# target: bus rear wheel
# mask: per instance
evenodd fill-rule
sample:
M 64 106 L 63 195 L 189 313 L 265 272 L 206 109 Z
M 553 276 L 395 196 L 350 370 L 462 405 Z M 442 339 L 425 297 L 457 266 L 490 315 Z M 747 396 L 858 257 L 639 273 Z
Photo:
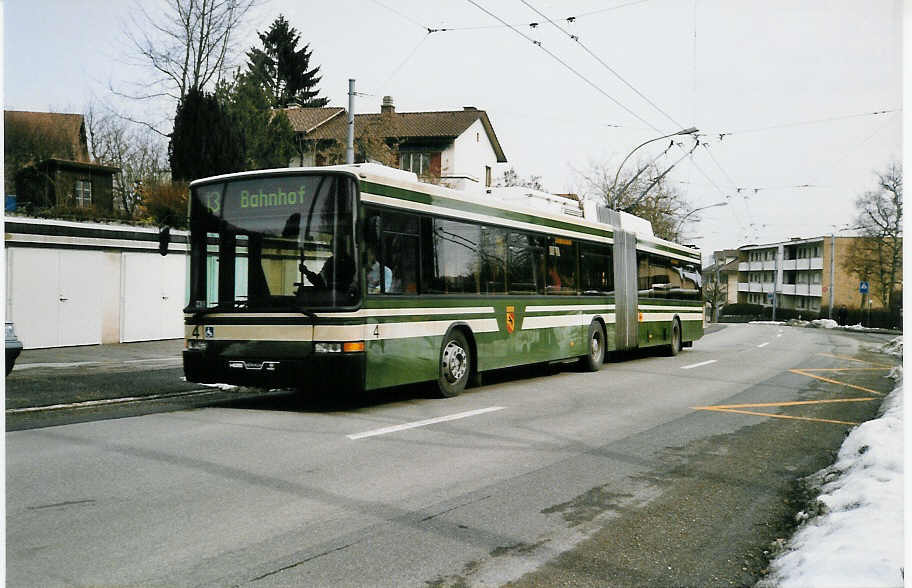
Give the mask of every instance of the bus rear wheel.
M 681 327 L 679 320 L 676 317 L 673 321 L 672 326 L 671 340 L 670 344 L 666 346 L 666 354 L 670 356 L 677 356 L 683 347 Z
M 458 330 L 453 330 L 445 338 L 441 352 L 437 384 L 439 395 L 443 397 L 453 397 L 461 394 L 465 388 L 471 374 L 473 361 L 471 349 L 463 333 Z
M 588 353 L 580 358 L 581 366 L 587 371 L 598 371 L 602 366 L 605 360 L 606 349 L 606 338 L 604 330 L 599 322 L 594 321 L 589 325 L 588 336 Z

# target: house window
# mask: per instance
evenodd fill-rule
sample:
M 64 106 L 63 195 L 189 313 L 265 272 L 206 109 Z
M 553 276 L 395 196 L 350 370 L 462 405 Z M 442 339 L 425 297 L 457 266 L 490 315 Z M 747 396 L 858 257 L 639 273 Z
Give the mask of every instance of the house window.
M 428 174 L 430 170 L 430 154 L 421 152 L 405 152 L 400 154 L 400 159 L 399 164 L 400 169 L 413 172 L 420 176 Z
M 489 166 L 485 166 L 485 183 L 486 187 L 490 187 L 492 182 L 492 168 Z
M 90 180 L 76 180 L 75 191 L 76 207 L 90 207 L 92 203 L 92 185 Z

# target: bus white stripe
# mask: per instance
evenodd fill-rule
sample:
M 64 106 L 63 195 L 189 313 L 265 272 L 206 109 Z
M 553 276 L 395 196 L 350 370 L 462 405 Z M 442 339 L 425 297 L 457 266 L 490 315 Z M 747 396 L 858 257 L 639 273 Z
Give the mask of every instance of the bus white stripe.
M 694 312 L 698 312 L 701 307 L 697 306 L 675 306 L 653 305 L 638 305 L 638 311 L 643 312 L 652 310 L 671 311 Z
M 364 325 L 363 336 L 364 340 L 378 339 L 385 340 L 444 335 L 449 328 L 454 322 L 447 319 L 447 321 L 429 321 L 369 324 Z M 497 319 L 474 319 L 463 321 L 476 333 L 494 332 L 498 331 Z M 379 336 L 374 335 L 374 330 L 379 327 Z
M 704 316 L 702 313 L 642 313 L 642 319 L 638 322 L 669 322 L 677 315 L 680 320 L 686 321 L 703 320 Z
M 575 314 L 571 315 L 557 315 L 535 316 L 531 317 L 527 316 L 522 321 L 521 330 L 530 330 L 548 328 L 578 326 L 580 327 L 589 325 L 595 317 L 600 317 L 607 324 L 614 324 L 616 321 L 614 314 Z
M 562 311 L 570 311 L 615 310 L 615 305 L 555 305 L 553 306 L 528 306 L 524 309 L 526 313 L 533 312 Z

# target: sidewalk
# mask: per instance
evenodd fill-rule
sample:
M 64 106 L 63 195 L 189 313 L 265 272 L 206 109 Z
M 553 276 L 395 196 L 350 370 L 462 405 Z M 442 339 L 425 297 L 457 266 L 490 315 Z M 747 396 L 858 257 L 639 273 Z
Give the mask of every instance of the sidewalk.
M 132 365 L 138 367 L 143 363 L 179 366 L 184 343 L 183 339 L 164 340 L 114 344 L 94 345 L 23 350 L 16 361 L 13 373 L 40 368 L 62 368 L 95 365 L 101 366 Z

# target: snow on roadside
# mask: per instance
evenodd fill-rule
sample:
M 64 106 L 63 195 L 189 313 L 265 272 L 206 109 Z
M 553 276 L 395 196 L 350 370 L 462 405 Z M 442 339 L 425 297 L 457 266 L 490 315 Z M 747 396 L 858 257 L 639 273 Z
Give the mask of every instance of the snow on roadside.
M 904 442 L 902 368 L 898 366 L 890 374 L 898 383 L 884 401 L 879 418 L 866 422 L 853 429 L 842 445 L 835 464 L 810 477 L 822 484 L 817 501 L 817 517 L 799 512 L 799 519 L 804 521 L 781 554 L 771 563 L 769 576 L 759 583 L 758 587 L 882 587 L 902 586 L 904 558 L 903 541 L 903 512 Z M 902 338 L 898 337 L 883 347 L 885 352 L 902 357 Z

